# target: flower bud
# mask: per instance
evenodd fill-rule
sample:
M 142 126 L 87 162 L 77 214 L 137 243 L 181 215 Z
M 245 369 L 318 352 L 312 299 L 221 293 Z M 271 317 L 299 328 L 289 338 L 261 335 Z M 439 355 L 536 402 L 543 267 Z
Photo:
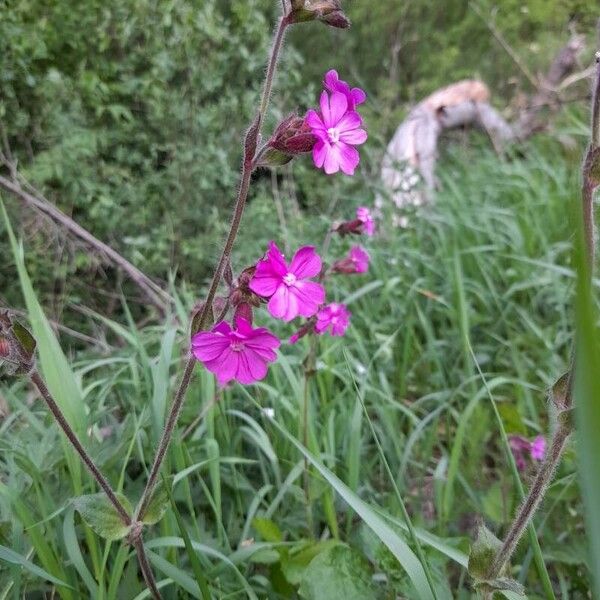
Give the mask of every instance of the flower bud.
M 292 0 L 292 10 L 289 17 L 291 23 L 298 23 L 318 20 L 332 27 L 345 29 L 351 26 L 350 21 L 341 9 L 341 4 L 340 0 L 319 0 L 311 2 L 307 0 Z
M 242 301 L 241 303 L 236 306 L 234 314 L 233 322 L 236 324 L 239 318 L 245 319 L 248 323 L 253 324 L 253 309 L 251 305 Z
M 0 360 L 9 357 L 10 353 L 10 345 L 8 340 L 4 337 L 0 337 Z
M 258 307 L 261 303 L 261 298 L 250 289 L 249 285 L 254 275 L 256 268 L 254 265 L 243 270 L 235 282 L 233 283 L 232 290 L 229 297 L 231 304 L 236 310 L 236 316 L 237 314 L 237 308 L 244 304 L 250 307 Z M 240 315 L 251 323 L 253 318 Z
M 295 114 L 291 114 L 279 124 L 267 144 L 267 148 L 260 158 L 257 166 L 279 166 L 288 163 L 296 155 L 312 151 L 316 139 L 309 126 L 305 123 L 305 119 Z

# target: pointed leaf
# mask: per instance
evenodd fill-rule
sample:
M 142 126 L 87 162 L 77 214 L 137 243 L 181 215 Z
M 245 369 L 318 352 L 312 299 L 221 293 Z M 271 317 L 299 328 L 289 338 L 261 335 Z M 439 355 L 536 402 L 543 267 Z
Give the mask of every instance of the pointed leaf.
M 81 496 L 73 500 L 74 508 L 79 512 L 86 523 L 99 535 L 108 540 L 115 541 L 123 538 L 131 531 L 131 526 L 124 523 L 120 515 L 104 493 L 98 493 L 96 494 Z M 131 505 L 128 499 L 124 495 L 117 493 L 116 496 L 123 505 L 129 514 L 131 514 Z
M 166 485 L 172 486 L 172 480 L 166 480 L 162 479 L 156 486 L 149 502 L 146 510 L 140 521 L 147 525 L 153 525 L 159 522 L 164 515 L 169 505 L 169 495 Z

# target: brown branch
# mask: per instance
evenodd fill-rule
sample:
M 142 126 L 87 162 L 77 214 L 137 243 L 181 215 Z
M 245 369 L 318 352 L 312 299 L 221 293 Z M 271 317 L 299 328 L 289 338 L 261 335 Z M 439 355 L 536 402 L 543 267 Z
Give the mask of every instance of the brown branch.
M 28 184 L 29 191 L 25 189 L 17 179 L 12 180 L 0 175 L 0 188 L 11 194 L 48 217 L 54 222 L 63 227 L 72 235 L 82 241 L 111 263 L 125 272 L 129 277 L 142 291 L 148 300 L 163 313 L 168 305 L 173 302 L 169 294 L 115 250 L 94 236 L 55 206 L 37 190 Z

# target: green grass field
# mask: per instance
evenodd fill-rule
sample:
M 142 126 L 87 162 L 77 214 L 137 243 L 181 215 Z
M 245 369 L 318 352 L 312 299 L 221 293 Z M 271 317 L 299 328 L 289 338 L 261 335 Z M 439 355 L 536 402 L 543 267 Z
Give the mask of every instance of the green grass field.
M 504 158 L 496 157 L 483 141 L 448 146 L 440 163 L 441 188 L 435 203 L 410 216 L 407 229 L 394 229 L 385 217 L 376 236 L 366 243 L 373 260 L 368 274 L 334 279 L 330 294 L 352 310 L 351 326 L 345 338 L 320 337 L 314 376 L 304 376 L 309 341 L 283 347 L 265 382 L 217 391 L 212 377 L 199 364 L 163 474 L 171 474 L 172 497 L 164 518 L 144 535 L 148 554 L 165 598 L 201 598 L 206 585 L 217 599 L 250 598 L 328 600 L 477 597 L 466 568 L 470 542 L 480 521 L 501 538 L 535 470 L 533 463 L 521 474 L 512 467 L 505 434 L 550 435 L 549 387 L 567 370 L 574 327 L 575 271 L 571 251 L 575 228 L 572 212 L 579 200 L 579 152 L 564 151 L 556 138 L 547 135 Z M 0 386 L 6 409 L 0 423 L 0 599 L 45 598 L 148 599 L 132 548 L 120 542 L 106 542 L 83 523 L 69 498 L 98 491 L 42 405 L 23 380 L 5 379 Z M 58 401 L 114 487 L 135 503 L 142 492 L 150 459 L 181 371 L 190 308 L 196 299 L 189 291 L 177 291 L 177 311 L 164 323 L 135 327 L 125 301 L 119 322 L 98 314 L 87 317 L 98 344 L 83 345 L 64 335 L 59 338 L 64 357 L 40 309 L 26 271 L 28 252 L 5 258 L 21 262 L 20 282 L 33 331 L 38 340 L 42 371 Z M 510 575 L 524 585 L 529 598 L 590 598 L 592 584 L 575 446 L 571 443 L 534 523 L 539 547 L 525 536 L 512 562 Z M 285 206 L 289 245 L 323 239 L 330 217 L 344 218 L 356 208 L 339 200 L 331 216 L 298 218 Z M 241 236 L 237 248 L 237 267 L 242 267 L 247 248 L 264 248 L 268 240 Z M 586 124 L 572 117 L 567 126 L 582 153 L 586 139 Z M 294 327 L 275 322 L 263 311 L 258 318 L 286 340 Z M 335 238 L 328 257 L 342 255 L 351 242 Z

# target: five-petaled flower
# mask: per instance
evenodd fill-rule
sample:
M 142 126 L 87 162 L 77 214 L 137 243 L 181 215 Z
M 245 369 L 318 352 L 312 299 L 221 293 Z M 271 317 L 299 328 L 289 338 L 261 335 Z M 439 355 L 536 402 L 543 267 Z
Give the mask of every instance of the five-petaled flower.
M 320 274 L 322 264 L 321 259 L 312 246 L 301 247 L 295 254 L 289 266 L 276 244 L 272 240 L 264 258 L 258 262 L 254 276 L 249 285 L 250 289 L 258 295 L 269 299 L 267 307 L 271 315 L 287 322 L 299 315 L 305 317 L 310 317 L 316 313 L 319 307 L 325 301 L 325 290 L 321 284 L 308 280 Z
M 194 335 L 192 339 L 192 351 L 196 359 L 203 363 L 206 368 L 216 375 L 219 385 L 223 386 L 232 380 L 236 380 L 243 384 L 250 384 L 264 378 L 267 373 L 267 364 L 276 360 L 276 350 L 280 345 L 280 340 L 265 328 L 252 328 L 249 322 L 242 318 L 237 318 L 234 329 L 226 322 L 220 322 L 210 331 L 202 331 Z
M 336 273 L 351 274 L 365 273 L 368 269 L 369 263 L 369 255 L 366 250 L 359 246 L 353 246 L 346 257 L 335 262 L 332 267 L 332 272 Z
M 365 234 L 369 236 L 373 236 L 375 231 L 375 223 L 370 211 L 367 207 L 359 207 L 356 212 L 357 219 L 362 222 L 362 228 Z
M 322 334 L 328 330 L 332 336 L 343 336 L 349 324 L 349 320 L 351 315 L 344 304 L 338 303 L 330 303 L 322 308 L 317 314 L 317 321 L 315 325 L 315 330 L 318 334 Z
M 311 109 L 307 112 L 306 120 L 317 140 L 312 150 L 314 164 L 319 168 L 323 168 L 326 174 L 332 174 L 337 172 L 341 169 L 345 174 L 353 175 L 360 159 L 359 154 L 354 146 L 364 143 L 368 137 L 365 130 L 361 128 L 362 119 L 356 111 L 349 109 L 348 99 L 344 93 L 335 91 L 330 95 L 323 90 L 320 100 L 321 113 Z

